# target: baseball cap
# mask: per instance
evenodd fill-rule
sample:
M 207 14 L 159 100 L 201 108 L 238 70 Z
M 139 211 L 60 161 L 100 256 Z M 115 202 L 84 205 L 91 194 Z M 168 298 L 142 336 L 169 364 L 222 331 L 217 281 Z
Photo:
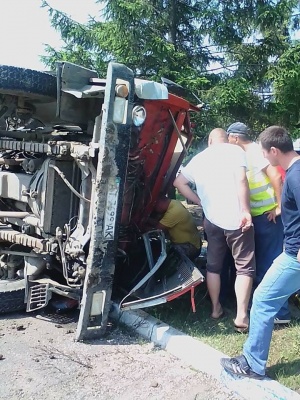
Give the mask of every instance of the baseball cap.
M 229 134 L 238 134 L 249 135 L 249 128 L 243 123 L 239 122 L 235 122 L 228 127 L 227 132 Z

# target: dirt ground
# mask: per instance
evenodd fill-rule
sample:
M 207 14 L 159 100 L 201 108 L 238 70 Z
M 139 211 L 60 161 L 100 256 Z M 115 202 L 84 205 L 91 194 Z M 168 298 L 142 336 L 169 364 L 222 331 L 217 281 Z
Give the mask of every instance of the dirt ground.
M 0 399 L 15 400 L 62 400 L 66 399 L 79 400 L 92 399 L 103 400 L 138 400 L 157 399 L 166 400 L 210 400 L 237 400 L 238 398 L 224 388 L 217 382 L 185 365 L 181 361 L 152 344 L 143 340 L 122 327 L 111 325 L 105 338 L 87 343 L 74 342 L 74 334 L 76 327 L 77 312 L 68 317 L 52 315 L 49 322 L 49 314 L 42 313 L 36 314 L 17 313 L 0 317 Z

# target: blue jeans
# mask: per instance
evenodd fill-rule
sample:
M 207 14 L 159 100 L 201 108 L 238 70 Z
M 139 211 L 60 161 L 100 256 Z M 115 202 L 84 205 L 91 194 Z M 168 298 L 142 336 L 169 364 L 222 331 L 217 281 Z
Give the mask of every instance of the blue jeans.
M 253 301 L 250 316 L 250 328 L 248 338 L 244 345 L 243 352 L 252 370 L 259 374 L 264 375 L 266 367 L 274 323 L 274 318 L 280 309 L 292 294 L 296 292 L 300 287 L 300 264 L 297 259 L 283 252 L 274 261 L 272 265 L 266 273 L 262 281 L 254 293 Z
M 254 281 L 254 288 L 257 287 L 272 264 L 274 259 L 282 253 L 283 249 L 283 224 L 280 216 L 276 217 L 276 225 L 273 221 L 269 221 L 266 213 L 252 218 L 254 227 L 255 237 L 255 248 L 256 270 L 256 277 Z M 291 315 L 288 306 L 288 302 L 286 302 L 276 316 L 280 319 L 290 319 Z

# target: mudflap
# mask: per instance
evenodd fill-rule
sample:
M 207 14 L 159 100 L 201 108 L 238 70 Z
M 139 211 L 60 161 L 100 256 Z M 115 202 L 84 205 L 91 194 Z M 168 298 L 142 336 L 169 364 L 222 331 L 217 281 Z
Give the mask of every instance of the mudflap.
M 130 291 L 122 300 L 119 305 L 120 310 L 130 310 L 143 308 L 162 304 L 172 300 L 180 296 L 189 291 L 193 292 L 195 287 L 204 281 L 204 277 L 191 260 L 181 251 L 171 246 L 167 253 L 165 237 L 162 231 L 153 231 L 143 235 L 147 256 L 149 271 Z M 161 245 L 161 252 L 155 263 L 151 248 L 151 240 L 156 235 L 159 240 Z

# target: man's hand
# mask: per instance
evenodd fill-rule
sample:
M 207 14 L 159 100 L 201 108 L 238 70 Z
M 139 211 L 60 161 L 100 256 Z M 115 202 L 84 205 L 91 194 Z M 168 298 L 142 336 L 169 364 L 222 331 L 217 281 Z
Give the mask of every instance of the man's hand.
M 276 217 L 280 215 L 281 215 L 281 211 L 280 207 L 277 206 L 277 207 L 270 211 L 266 212 L 267 218 L 269 222 L 274 221 L 272 222 L 276 223 Z
M 248 230 L 253 225 L 252 222 L 252 218 L 250 213 L 245 211 L 242 214 L 241 225 L 240 223 L 240 228 L 242 228 L 242 232 L 244 232 Z
M 195 204 L 201 206 L 201 202 L 196 192 L 195 192 L 190 188 L 189 183 L 190 183 L 188 179 L 181 173 L 175 178 L 175 179 L 173 184 L 183 196 L 187 199 L 191 201 Z

